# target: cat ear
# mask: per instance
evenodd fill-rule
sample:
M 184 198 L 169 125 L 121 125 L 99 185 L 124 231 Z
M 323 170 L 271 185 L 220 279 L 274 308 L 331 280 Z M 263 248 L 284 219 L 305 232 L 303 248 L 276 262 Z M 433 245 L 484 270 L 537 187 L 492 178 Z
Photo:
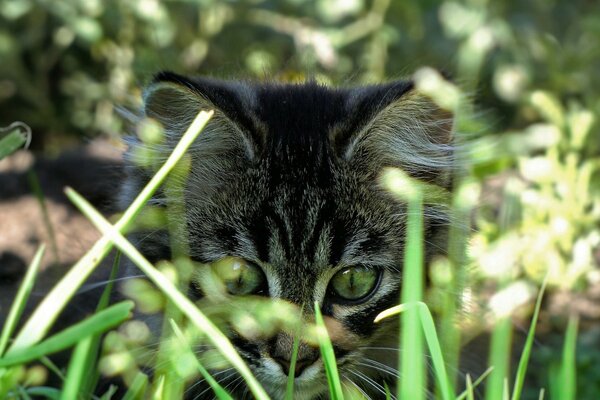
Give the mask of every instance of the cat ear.
M 453 119 L 452 113 L 439 107 L 429 98 L 415 90 L 411 82 L 398 82 L 388 85 L 368 87 L 359 91 L 349 103 L 350 112 L 359 116 L 360 122 L 349 128 L 342 128 L 334 137 L 334 143 L 340 157 L 351 163 L 361 164 L 371 170 L 377 170 L 387 166 L 401 168 L 414 177 L 437 183 L 447 187 L 449 183 L 450 170 L 453 166 L 453 137 L 452 133 Z
M 134 137 L 125 138 L 129 148 L 125 155 L 125 177 L 119 201 L 125 207 L 141 189 L 150 178 L 154 170 L 148 166 L 158 166 L 167 159 L 176 144 L 201 110 L 214 110 L 214 114 L 187 152 L 193 164 L 187 184 L 197 196 L 218 191 L 221 184 L 227 184 L 235 169 L 253 162 L 261 147 L 259 132 L 260 128 L 249 115 L 254 107 L 253 92 L 243 84 L 200 78 L 191 79 L 171 73 L 165 72 L 156 76 L 143 94 L 144 104 L 143 112 L 146 116 L 159 122 L 164 128 L 165 140 L 159 143 L 146 143 Z M 154 204 L 163 204 L 168 195 L 161 191 L 152 200 Z M 148 160 L 148 153 L 153 157 Z
M 212 104 L 192 89 L 183 84 L 169 81 L 154 81 L 145 91 L 143 96 L 144 106 L 144 113 L 147 117 L 152 118 L 160 122 L 167 134 L 173 134 L 182 133 L 192 122 L 201 109 L 207 110 L 213 108 Z
M 209 151 L 213 145 L 219 142 L 223 145 L 230 146 L 243 145 L 245 154 L 249 159 L 253 160 L 260 146 L 256 137 L 252 132 L 256 131 L 253 120 L 245 114 L 245 109 L 251 108 L 252 98 L 248 91 L 241 85 L 234 87 L 228 83 L 207 79 L 190 79 L 173 73 L 163 72 L 155 77 L 154 81 L 146 90 L 143 97 L 144 101 L 144 114 L 148 117 L 156 120 L 161 123 L 167 136 L 172 141 L 178 140 L 201 110 L 214 110 L 214 114 L 202 133 L 198 141 L 193 147 L 204 152 Z

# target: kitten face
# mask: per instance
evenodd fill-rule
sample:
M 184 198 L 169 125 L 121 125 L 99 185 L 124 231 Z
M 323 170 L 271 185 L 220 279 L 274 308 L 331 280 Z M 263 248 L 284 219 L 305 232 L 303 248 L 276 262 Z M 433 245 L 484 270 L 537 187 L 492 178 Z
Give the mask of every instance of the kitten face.
M 384 167 L 400 167 L 414 177 L 447 187 L 451 162 L 449 117 L 413 91 L 410 81 L 351 89 L 331 89 L 312 83 L 297 85 L 256 85 L 187 78 L 167 73 L 158 76 L 145 95 L 145 113 L 163 124 L 169 140 L 158 150 L 166 154 L 201 108 L 216 110 L 215 116 L 190 150 L 191 170 L 177 196 L 166 189 L 152 201 L 159 205 L 178 197 L 184 206 L 190 256 L 203 264 L 233 259 L 235 274 L 227 287 L 231 294 L 256 294 L 287 301 L 300 308 L 308 321 L 314 314 L 314 303 L 318 302 L 333 343 L 341 377 L 368 394 L 381 395 L 383 380 L 393 385 L 397 358 L 397 327 L 394 322 L 372 323 L 378 313 L 398 303 L 402 267 L 406 206 L 391 196 L 380 183 L 379 176 Z M 284 396 L 293 340 L 289 333 L 280 332 L 266 338 L 248 340 L 239 334 L 232 334 L 232 340 L 266 390 L 276 399 Z M 310 399 L 325 394 L 328 388 L 318 349 L 301 341 L 296 371 L 295 398 Z M 444 214 L 433 208 L 426 209 L 427 256 L 443 248 Z M 154 261 L 169 254 L 167 233 L 146 234 L 139 246 Z M 126 198 L 144 184 L 144 176 L 132 166 L 131 177 L 123 191 Z M 236 378 L 232 375 L 221 378 L 225 384 Z M 238 388 L 238 396 L 242 396 L 246 388 Z

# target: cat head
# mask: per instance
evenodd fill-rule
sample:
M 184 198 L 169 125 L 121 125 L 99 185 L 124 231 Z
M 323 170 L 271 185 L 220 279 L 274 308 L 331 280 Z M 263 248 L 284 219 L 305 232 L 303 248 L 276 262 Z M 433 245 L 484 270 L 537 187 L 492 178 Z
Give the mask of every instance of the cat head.
M 407 206 L 389 193 L 379 177 L 386 167 L 400 168 L 415 178 L 449 189 L 453 162 L 451 127 L 451 116 L 415 90 L 410 80 L 351 88 L 329 88 L 313 82 L 298 84 L 263 84 L 183 77 L 172 73 L 160 73 L 144 94 L 144 114 L 162 123 L 167 139 L 155 148 L 165 157 L 201 109 L 216 110 L 213 118 L 189 150 L 190 170 L 177 193 L 164 189 L 151 201 L 159 206 L 174 200 L 182 203 L 190 258 L 204 264 L 227 265 L 220 273 L 230 295 L 257 295 L 285 300 L 303 311 L 304 318 L 311 319 L 316 301 L 325 318 L 337 358 L 341 376 L 370 391 L 368 379 L 395 381 L 397 327 L 394 322 L 374 323 L 375 315 L 399 302 Z M 270 394 L 278 398 L 284 394 L 293 343 L 292 334 L 282 331 L 261 339 L 249 339 L 233 332 L 232 341 Z M 297 398 L 312 398 L 328 390 L 318 349 L 301 341 L 295 370 Z M 445 214 L 434 206 L 425 206 L 426 259 L 444 248 Z M 138 245 L 153 262 L 170 256 L 168 233 L 161 231 L 144 234 Z M 132 164 L 122 197 L 129 200 L 147 182 L 148 174 Z M 201 272 L 191 286 L 192 295 L 203 297 Z M 144 144 L 132 141 L 130 154 Z

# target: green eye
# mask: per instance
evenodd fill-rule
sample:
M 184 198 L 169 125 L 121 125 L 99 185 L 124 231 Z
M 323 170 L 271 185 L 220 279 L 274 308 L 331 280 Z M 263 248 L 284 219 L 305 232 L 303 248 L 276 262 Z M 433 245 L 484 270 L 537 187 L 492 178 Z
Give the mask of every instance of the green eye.
M 330 288 L 335 296 L 344 300 L 352 301 L 356 301 L 364 298 L 373 292 L 379 281 L 379 273 L 377 270 L 363 266 L 357 266 L 343 269 L 334 275 L 330 282 Z
M 265 286 L 266 279 L 261 268 L 252 263 L 242 259 L 234 257 L 227 257 L 211 264 L 212 269 L 215 274 L 223 283 L 228 292 L 233 295 L 245 295 L 257 293 Z

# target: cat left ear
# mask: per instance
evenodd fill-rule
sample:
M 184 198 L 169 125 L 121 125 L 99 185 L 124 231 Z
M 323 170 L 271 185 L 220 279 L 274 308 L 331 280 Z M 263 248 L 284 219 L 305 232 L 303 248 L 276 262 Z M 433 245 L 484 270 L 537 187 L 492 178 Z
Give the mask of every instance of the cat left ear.
M 349 107 L 354 115 L 358 115 L 361 121 L 353 127 L 334 134 L 333 141 L 339 155 L 346 161 L 373 167 L 396 167 L 401 168 L 414 177 L 437 183 L 446 187 L 449 183 L 449 172 L 453 165 L 453 136 L 452 132 L 453 120 L 452 113 L 441 108 L 426 96 L 416 91 L 411 82 L 398 82 L 393 84 L 365 88 L 351 102 Z

